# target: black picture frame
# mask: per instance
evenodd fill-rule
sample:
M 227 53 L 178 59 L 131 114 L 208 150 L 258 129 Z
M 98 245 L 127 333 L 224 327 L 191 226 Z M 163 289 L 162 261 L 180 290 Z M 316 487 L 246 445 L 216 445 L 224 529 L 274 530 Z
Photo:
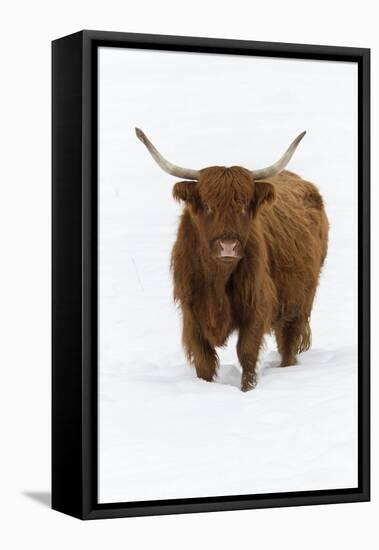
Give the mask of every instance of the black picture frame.
M 370 50 L 361 48 L 293 44 L 95 31 L 86 30 L 55 40 L 52 44 L 52 159 L 53 261 L 52 274 L 52 508 L 81 519 L 88 519 L 290 506 L 366 501 L 370 498 L 370 205 Z M 103 504 L 97 502 L 97 115 L 97 52 L 99 46 L 120 47 L 183 52 L 195 52 L 350 62 L 358 63 L 358 259 L 359 271 L 358 376 L 358 487 L 354 488 L 254 495 L 244 495 Z

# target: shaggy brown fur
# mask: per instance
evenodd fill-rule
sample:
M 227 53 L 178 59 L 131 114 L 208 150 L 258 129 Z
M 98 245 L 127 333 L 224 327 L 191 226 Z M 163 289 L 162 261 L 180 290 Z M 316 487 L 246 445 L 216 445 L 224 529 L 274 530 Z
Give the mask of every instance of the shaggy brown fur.
M 174 186 L 173 194 L 176 199 L 184 201 L 185 205 L 172 254 L 172 267 L 174 282 L 174 296 L 181 306 L 183 317 L 183 343 L 188 359 L 195 366 L 198 377 L 212 382 L 217 370 L 218 358 L 215 348 L 225 345 L 230 334 L 236 329 L 239 333 L 237 352 L 242 368 L 241 390 L 247 391 L 256 385 L 256 364 L 265 333 L 274 331 L 283 366 L 296 364 L 296 354 L 308 349 L 311 342 L 310 315 L 321 268 L 327 252 L 328 224 L 321 196 L 314 185 L 287 170 L 265 181 L 253 181 L 251 172 L 241 167 L 210 167 L 200 171 L 200 179 L 196 182 L 179 182 Z M 215 252 L 222 238 L 237 244 L 241 257 L 233 261 L 219 261 Z

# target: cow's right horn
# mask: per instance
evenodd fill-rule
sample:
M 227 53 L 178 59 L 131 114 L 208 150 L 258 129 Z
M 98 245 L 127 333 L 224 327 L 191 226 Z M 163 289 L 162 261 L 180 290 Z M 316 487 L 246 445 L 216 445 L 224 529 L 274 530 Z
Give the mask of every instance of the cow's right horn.
M 184 168 L 173 164 L 168 161 L 164 158 L 150 141 L 141 129 L 135 127 L 136 134 L 138 138 L 146 147 L 150 153 L 153 158 L 162 169 L 169 174 L 180 178 L 194 180 L 199 180 L 199 172 L 195 170 Z

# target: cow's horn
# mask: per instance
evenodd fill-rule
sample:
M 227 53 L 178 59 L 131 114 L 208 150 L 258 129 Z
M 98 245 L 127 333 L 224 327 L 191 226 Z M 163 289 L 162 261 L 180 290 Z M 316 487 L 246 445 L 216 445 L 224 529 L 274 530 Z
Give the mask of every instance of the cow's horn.
M 199 180 L 199 172 L 195 170 L 184 168 L 173 164 L 166 160 L 149 140 L 142 130 L 138 128 L 135 128 L 136 134 L 138 138 L 146 147 L 150 153 L 153 158 L 162 169 L 169 174 L 180 178 L 194 180 Z
M 283 170 L 284 170 L 287 165 L 291 159 L 298 145 L 306 133 L 306 130 L 296 137 L 289 147 L 283 155 L 277 162 L 270 166 L 262 169 L 252 171 L 253 176 L 255 180 L 259 180 L 274 176 Z

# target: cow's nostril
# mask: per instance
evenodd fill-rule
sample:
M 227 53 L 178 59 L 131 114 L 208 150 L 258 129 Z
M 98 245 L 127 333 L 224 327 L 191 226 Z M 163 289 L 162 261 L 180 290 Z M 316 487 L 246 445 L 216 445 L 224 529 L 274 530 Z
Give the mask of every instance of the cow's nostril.
M 235 241 L 220 241 L 222 248 L 229 247 L 234 249 L 237 243 L 237 241 L 233 240 Z
M 219 242 L 221 249 L 221 255 L 224 256 L 235 256 L 236 250 L 235 251 L 237 244 L 238 244 L 236 240 L 220 240 Z

